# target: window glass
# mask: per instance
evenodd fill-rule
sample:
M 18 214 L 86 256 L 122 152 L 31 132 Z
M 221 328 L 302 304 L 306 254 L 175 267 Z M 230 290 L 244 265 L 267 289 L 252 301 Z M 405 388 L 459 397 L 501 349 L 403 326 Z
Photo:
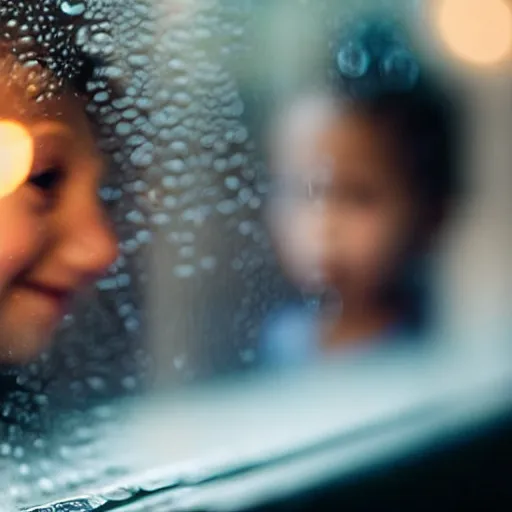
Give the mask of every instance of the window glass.
M 417 372 L 439 372 L 447 361 L 504 362 L 510 336 L 510 189 L 510 57 L 512 45 L 512 8 L 508 2 L 282 0 L 275 2 L 252 0 L 41 0 L 26 2 L 4 1 L 0 7 L 0 250 L 0 457 L 5 501 L 23 509 L 89 493 L 153 467 L 175 462 L 169 450 L 149 449 L 150 438 L 162 439 L 173 421 L 183 432 L 168 442 L 181 462 L 199 458 L 216 443 L 221 459 L 231 443 L 249 458 L 291 449 L 364 418 L 379 407 L 380 374 L 401 407 L 412 406 L 416 391 L 430 388 L 427 377 L 405 397 L 389 371 L 408 353 Z M 355 381 L 354 396 L 375 395 L 370 408 L 350 407 L 353 397 L 339 396 L 351 420 L 333 415 L 338 403 L 325 398 L 343 375 Z M 302 393 L 319 406 L 316 427 L 299 414 Z M 286 406 L 295 422 L 296 437 L 279 429 Z M 268 427 L 266 450 L 252 440 Z M 145 460 L 134 464 L 143 443 L 149 443 Z M 211 422 L 212 438 L 202 436 Z

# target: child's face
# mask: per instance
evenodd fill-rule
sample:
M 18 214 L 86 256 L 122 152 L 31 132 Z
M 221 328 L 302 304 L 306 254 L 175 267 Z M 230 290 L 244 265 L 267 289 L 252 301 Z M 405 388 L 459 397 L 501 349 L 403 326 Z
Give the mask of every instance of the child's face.
M 20 89 L 0 84 L 0 121 L 13 121 L 18 123 L 33 137 L 34 157 L 28 178 L 12 193 L 0 199 L 0 362 L 24 362 L 39 353 L 51 337 L 76 293 L 89 285 L 107 269 L 117 256 L 117 242 L 110 229 L 97 194 L 103 170 L 102 160 L 97 150 L 81 100 L 70 93 L 63 93 L 57 98 L 36 103 L 25 98 Z
M 328 286 L 340 293 L 346 306 L 360 306 L 377 300 L 385 289 L 392 284 L 412 245 L 417 228 L 417 208 L 408 185 L 402 177 L 392 138 L 384 129 L 362 114 L 341 111 L 340 106 L 319 99 L 298 103 L 279 121 L 272 144 L 271 165 L 275 190 L 271 204 L 271 226 L 278 253 L 285 271 L 296 284 L 311 291 L 320 291 Z

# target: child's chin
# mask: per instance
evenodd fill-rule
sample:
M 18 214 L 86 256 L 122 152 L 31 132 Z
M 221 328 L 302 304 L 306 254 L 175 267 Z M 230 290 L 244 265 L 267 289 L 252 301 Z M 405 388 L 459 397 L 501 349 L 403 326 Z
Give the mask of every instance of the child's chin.
M 27 364 L 36 360 L 41 353 L 50 346 L 53 339 L 54 330 L 43 331 L 40 326 L 32 325 L 26 325 L 20 328 L 13 330 L 2 329 L 0 336 L 0 364 Z

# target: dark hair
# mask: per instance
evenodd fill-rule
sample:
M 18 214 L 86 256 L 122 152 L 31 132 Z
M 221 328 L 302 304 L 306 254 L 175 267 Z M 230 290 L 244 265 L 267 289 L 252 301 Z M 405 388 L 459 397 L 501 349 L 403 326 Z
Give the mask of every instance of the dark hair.
M 332 58 L 334 65 L 330 67 L 330 82 L 336 96 L 348 103 L 356 111 L 363 112 L 384 125 L 396 139 L 398 148 L 404 158 L 408 181 L 412 184 L 419 197 L 430 207 L 444 209 L 461 190 L 460 168 L 460 149 L 462 138 L 462 107 L 461 94 L 457 94 L 448 83 L 443 83 L 414 52 L 401 24 L 370 19 L 347 25 L 341 36 L 333 46 Z

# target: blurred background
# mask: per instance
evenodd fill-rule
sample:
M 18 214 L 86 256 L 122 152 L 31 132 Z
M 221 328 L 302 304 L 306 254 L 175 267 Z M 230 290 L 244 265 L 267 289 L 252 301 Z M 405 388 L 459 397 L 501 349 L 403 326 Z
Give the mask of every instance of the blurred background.
M 335 332 L 339 311 L 343 312 L 344 288 L 322 274 L 322 286 L 309 288 L 297 284 L 277 251 L 274 229 L 282 221 L 272 215 L 271 205 L 286 198 L 273 194 L 277 177 L 266 143 L 279 113 L 286 110 L 292 98 L 311 92 L 319 98 L 329 97 L 333 76 L 350 85 L 365 77 L 371 52 L 358 40 L 342 39 L 345 29 L 372 12 L 382 13 L 411 35 L 411 47 L 434 74 L 457 91 L 466 108 L 461 156 L 464 191 L 429 257 L 429 286 L 433 315 L 427 342 L 433 346 L 450 344 L 475 353 L 475 357 L 506 357 L 510 352 L 512 273 L 511 189 L 512 133 L 512 6 L 507 0 L 343 0 L 143 0 L 59 1 L 55 4 L 69 24 L 78 25 L 77 44 L 89 53 L 105 60 L 103 78 L 87 85 L 94 98 L 89 108 L 100 116 L 100 136 L 111 170 L 100 192 L 119 234 L 121 255 L 98 285 L 94 300 L 66 318 L 53 348 L 26 366 L 4 368 L 0 454 L 17 466 L 16 485 L 11 486 L 13 500 L 22 505 L 41 503 L 64 489 L 72 491 L 117 472 L 103 460 L 102 432 L 114 429 L 120 420 L 115 408 L 125 397 L 144 399 L 150 391 L 173 390 L 184 385 L 271 366 L 275 359 L 292 367 L 298 352 L 303 362 L 320 360 L 324 345 L 318 333 Z M 0 23 L 26 24 L 28 33 L 34 29 L 34 14 L 45 17 L 46 0 L 19 8 L 7 1 L 0 8 Z M 294 257 L 318 242 L 306 232 L 307 218 L 293 215 L 284 218 L 281 234 L 298 232 L 297 245 L 288 250 Z M 389 73 L 414 74 L 414 65 L 401 54 L 388 61 Z M 376 309 L 353 328 L 388 327 Z M 325 195 L 336 188 L 336 170 L 331 170 L 320 194 L 320 208 L 325 207 Z M 101 98 L 107 79 L 117 81 L 122 92 L 118 98 Z M 316 185 L 308 177 L 295 193 L 308 195 Z M 288 143 L 282 151 L 291 156 L 308 147 Z M 267 342 L 278 347 L 262 350 Z M 303 266 L 305 274 L 317 267 Z M 397 42 L 392 51 L 403 51 Z M 328 346 L 335 335 L 325 337 Z

